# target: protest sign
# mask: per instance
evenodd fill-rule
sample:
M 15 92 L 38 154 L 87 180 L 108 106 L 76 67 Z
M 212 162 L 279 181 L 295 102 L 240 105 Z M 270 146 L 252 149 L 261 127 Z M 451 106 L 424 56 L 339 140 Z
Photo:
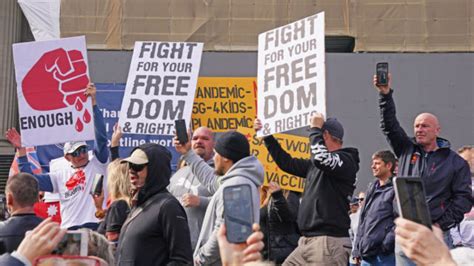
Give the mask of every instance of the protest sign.
M 264 145 L 262 138 L 257 137 L 253 129 L 245 128 L 239 128 L 238 131 L 246 136 L 250 144 L 251 154 L 257 157 L 262 164 L 265 170 L 264 181 L 264 186 L 271 182 L 276 182 L 284 189 L 300 192 L 304 190 L 305 179 L 286 173 L 278 167 Z M 285 134 L 275 134 L 274 136 L 278 141 L 283 149 L 289 153 L 294 158 L 309 159 L 310 153 L 310 146 L 308 137 L 304 137 Z
M 101 83 L 97 84 L 97 97 L 98 105 L 104 119 L 108 139 L 110 145 L 110 141 L 113 131 L 113 127 L 118 121 L 120 114 L 120 109 L 125 89 L 125 84 L 118 84 L 116 83 L 112 84 Z M 162 145 L 170 151 L 172 155 L 171 165 L 174 172 L 176 169 L 176 165 L 180 155 L 173 146 L 172 136 L 136 134 L 132 134 L 124 133 L 120 141 L 119 148 L 121 157 L 125 157 L 129 155 L 135 147 L 147 143 L 156 143 Z
M 19 111 L 19 124 L 21 132 L 21 142 L 24 147 L 52 144 L 62 142 L 94 139 L 94 126 L 91 99 L 84 94 L 89 81 L 86 44 L 84 36 L 56 40 L 13 44 L 13 51 L 17 87 Z
M 235 130 L 240 127 L 252 128 L 254 118 L 256 114 L 255 106 L 256 82 L 256 78 L 246 77 L 240 77 L 236 78 L 228 77 L 199 77 L 193 108 L 192 121 L 193 130 L 203 126 L 207 127 L 216 132 L 224 132 L 228 130 Z
M 174 135 L 174 121 L 178 119 L 185 119 L 188 125 L 190 121 L 203 47 L 203 43 L 165 42 L 136 42 L 131 63 L 121 110 L 119 122 L 124 132 L 131 134 L 168 135 Z
M 259 131 L 258 136 L 264 136 L 299 128 L 309 125 L 309 118 L 316 111 L 325 115 L 326 111 L 325 100 L 325 78 L 324 11 L 317 14 L 286 25 L 260 34 L 258 42 L 258 117 L 262 120 L 263 129 Z

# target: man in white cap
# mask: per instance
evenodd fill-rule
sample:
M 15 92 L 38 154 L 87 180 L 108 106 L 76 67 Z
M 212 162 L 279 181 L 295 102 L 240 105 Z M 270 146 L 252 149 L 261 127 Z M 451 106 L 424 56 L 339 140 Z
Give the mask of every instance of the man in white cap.
M 94 201 L 90 194 L 93 185 L 93 181 L 96 175 L 105 175 L 107 166 L 108 158 L 107 139 L 105 125 L 102 115 L 96 103 L 96 87 L 91 83 L 86 90 L 85 94 L 91 97 L 93 106 L 95 133 L 95 140 L 93 153 L 89 154 L 87 143 L 82 141 L 71 142 L 65 143 L 63 150 L 64 152 L 64 157 L 68 162 L 63 169 L 46 174 L 33 175 L 38 179 L 40 191 L 47 191 L 59 194 L 61 209 L 61 227 L 71 229 L 85 228 L 96 229 L 100 220 L 104 214 L 96 211 Z M 19 155 L 19 167 L 21 172 L 33 173 L 26 157 L 26 149 L 21 146 L 20 135 L 15 129 L 11 129 L 6 132 L 6 137 L 17 150 Z

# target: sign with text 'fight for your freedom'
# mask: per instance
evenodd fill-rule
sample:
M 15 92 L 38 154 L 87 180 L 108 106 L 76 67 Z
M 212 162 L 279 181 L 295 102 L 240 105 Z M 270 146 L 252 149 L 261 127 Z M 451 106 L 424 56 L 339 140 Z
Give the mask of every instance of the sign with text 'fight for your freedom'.
M 203 47 L 203 43 L 169 42 L 136 42 L 131 63 L 120 114 L 119 123 L 124 133 L 135 134 L 160 135 L 174 135 L 174 121 L 178 119 L 185 119 L 188 126 L 190 121 Z
M 303 127 L 308 126 L 310 116 L 316 112 L 326 115 L 325 84 L 325 60 L 324 11 L 317 14 L 269 31 L 259 34 L 258 47 L 258 118 L 262 120 L 263 128 L 257 133 L 259 137 Z

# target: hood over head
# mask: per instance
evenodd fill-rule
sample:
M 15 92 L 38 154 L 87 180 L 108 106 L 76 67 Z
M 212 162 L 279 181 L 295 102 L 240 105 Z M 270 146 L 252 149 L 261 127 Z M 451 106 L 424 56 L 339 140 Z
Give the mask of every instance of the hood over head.
M 164 147 L 158 144 L 152 143 L 146 143 L 135 148 L 132 152 L 137 149 L 142 150 L 146 155 L 148 160 L 147 169 L 147 175 L 144 186 L 140 190 L 137 199 L 137 205 L 141 205 L 143 203 L 149 198 L 159 192 L 165 191 L 170 182 L 171 172 L 171 162 L 172 156 L 170 152 Z

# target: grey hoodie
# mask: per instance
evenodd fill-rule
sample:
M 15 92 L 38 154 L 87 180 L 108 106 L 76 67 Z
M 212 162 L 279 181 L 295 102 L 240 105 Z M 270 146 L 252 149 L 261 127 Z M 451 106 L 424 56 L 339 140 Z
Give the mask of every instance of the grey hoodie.
M 228 186 L 244 184 L 249 184 L 252 192 L 253 215 L 255 223 L 259 223 L 260 196 L 258 187 L 263 183 L 264 173 L 263 167 L 256 157 L 252 156 L 245 157 L 237 162 L 222 176 L 216 176 L 214 173 L 214 168 L 211 167 L 202 159 L 191 150 L 182 157 L 191 168 L 192 172 L 199 180 L 202 185 L 208 188 L 209 192 L 213 194 L 206 211 L 203 223 L 194 254 L 194 261 L 199 264 L 204 265 L 221 265 L 219 249 L 217 241 L 217 232 L 220 226 L 224 221 L 223 189 Z

